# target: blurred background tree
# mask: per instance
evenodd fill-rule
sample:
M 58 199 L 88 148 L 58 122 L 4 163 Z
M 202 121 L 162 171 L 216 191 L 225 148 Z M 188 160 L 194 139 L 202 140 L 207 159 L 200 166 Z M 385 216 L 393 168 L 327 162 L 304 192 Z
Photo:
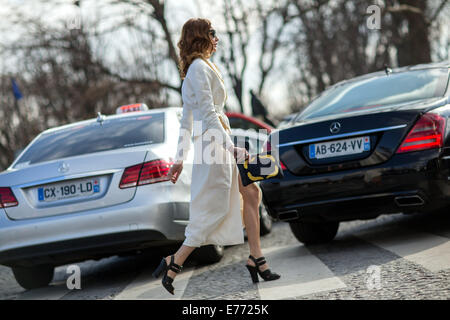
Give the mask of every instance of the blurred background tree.
M 26 146 L 38 133 L 47 128 L 94 117 L 100 111 L 105 114 L 112 114 L 119 105 L 143 101 L 151 108 L 181 105 L 181 82 L 177 69 L 178 51 L 176 46 L 183 22 L 193 16 L 203 16 L 211 19 L 220 39 L 220 48 L 213 58 L 225 76 L 230 98 L 227 107 L 229 111 L 238 111 L 263 117 L 276 123 L 286 115 L 303 109 L 311 99 L 332 84 L 359 75 L 383 69 L 385 65 L 393 67 L 438 61 L 449 60 L 450 37 L 449 24 L 450 9 L 448 0 L 250 0 L 218 0 L 206 3 L 195 0 L 187 2 L 155 0 L 32 0 L 18 4 L 9 0 L 0 0 L 1 11 L 0 40 L 0 170 L 5 169 L 12 161 L 17 151 Z M 374 4 L 379 10 L 379 28 L 370 28 L 367 21 L 375 14 L 367 9 Z M 11 78 L 15 80 L 24 98 L 19 99 L 13 94 Z M 261 103 L 257 108 L 247 108 L 255 95 Z
M 342 80 L 367 73 L 382 70 L 384 66 L 399 67 L 437 61 L 449 60 L 449 19 L 450 13 L 448 0 L 389 0 L 381 1 L 365 0 L 357 1 L 335 0 L 304 1 L 298 0 L 291 5 L 295 9 L 292 19 L 297 21 L 300 32 L 293 31 L 291 35 L 293 40 L 292 47 L 295 56 L 298 73 L 296 80 L 291 83 L 291 111 L 299 111 L 316 95 L 331 85 Z M 367 9 L 374 4 L 380 8 L 379 28 L 369 29 L 366 22 L 370 14 Z

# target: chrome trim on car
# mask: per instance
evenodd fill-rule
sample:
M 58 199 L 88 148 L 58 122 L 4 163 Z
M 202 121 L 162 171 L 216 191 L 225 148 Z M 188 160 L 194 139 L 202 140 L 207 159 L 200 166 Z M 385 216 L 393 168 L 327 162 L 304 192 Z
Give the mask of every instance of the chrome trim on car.
M 418 195 L 412 195 L 410 196 L 399 196 L 394 198 L 394 202 L 395 202 L 397 206 L 401 207 L 418 206 L 425 204 L 425 201 Z M 406 202 L 402 202 L 402 200 L 406 200 Z
M 281 221 L 298 220 L 299 218 L 299 214 L 298 210 L 289 210 L 287 211 L 283 211 L 278 213 L 278 217 Z
M 181 225 L 187 226 L 189 222 L 188 220 L 173 220 L 173 222 Z
M 88 178 L 96 176 L 111 174 L 113 174 L 117 172 L 124 170 L 122 169 L 113 169 L 115 170 L 110 170 L 96 171 L 91 173 L 87 173 L 85 172 L 80 174 L 76 174 L 68 176 L 63 176 L 42 180 L 36 181 L 28 183 L 15 186 L 14 187 L 20 188 L 24 188 L 37 186 L 39 185 L 48 184 L 61 181 L 76 179 L 81 178 Z
M 355 136 L 378 132 L 398 129 L 403 128 L 407 126 L 407 124 L 403 124 L 403 125 L 394 126 L 375 129 L 354 132 L 336 135 L 317 138 L 297 141 L 282 144 L 278 144 L 277 147 L 283 147 L 295 145 L 300 144 L 310 143 L 329 140 L 333 140 L 338 138 L 342 138 Z
M 341 129 L 341 124 L 338 122 L 333 122 L 330 127 L 330 131 L 333 135 L 334 134 L 338 133 Z

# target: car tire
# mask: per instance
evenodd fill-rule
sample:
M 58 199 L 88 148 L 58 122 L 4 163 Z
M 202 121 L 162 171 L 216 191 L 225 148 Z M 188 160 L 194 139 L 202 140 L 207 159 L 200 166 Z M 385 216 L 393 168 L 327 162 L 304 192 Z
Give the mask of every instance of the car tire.
M 339 226 L 339 222 L 314 223 L 310 223 L 297 221 L 294 221 L 289 223 L 291 230 L 298 241 L 302 242 L 306 245 L 313 244 L 319 244 L 331 242 L 335 237 L 337 233 Z
M 25 289 L 34 289 L 44 287 L 48 285 L 53 278 L 54 274 L 54 267 L 45 265 L 44 266 L 24 267 L 11 267 L 15 278 L 19 285 Z
M 210 264 L 219 262 L 223 257 L 224 253 L 224 246 L 218 245 L 207 245 L 199 248 L 194 251 L 195 254 L 194 259 L 203 264 Z
M 272 229 L 272 223 L 273 223 L 272 219 L 269 215 L 264 205 L 262 203 L 259 208 L 260 224 L 260 236 L 262 236 L 266 235 L 270 233 Z

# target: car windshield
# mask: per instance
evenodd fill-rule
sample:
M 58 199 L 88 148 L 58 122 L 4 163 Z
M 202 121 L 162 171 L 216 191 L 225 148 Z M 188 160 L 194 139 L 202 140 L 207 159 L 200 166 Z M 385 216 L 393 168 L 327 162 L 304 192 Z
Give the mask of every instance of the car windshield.
M 15 168 L 21 164 L 31 164 L 92 153 L 149 144 L 161 143 L 164 142 L 164 113 L 152 113 L 152 114 L 129 116 L 112 119 L 105 119 L 101 125 L 99 122 L 92 122 L 43 134 L 37 139 L 32 144 L 20 157 L 14 165 Z
M 358 81 L 354 81 L 334 86 L 326 90 L 299 114 L 295 120 L 299 121 L 331 115 L 370 109 L 375 109 L 392 105 L 406 103 L 418 100 L 426 99 L 443 96 L 448 82 L 448 68 L 436 68 L 434 69 L 420 70 L 389 74 L 391 75 L 373 77 Z

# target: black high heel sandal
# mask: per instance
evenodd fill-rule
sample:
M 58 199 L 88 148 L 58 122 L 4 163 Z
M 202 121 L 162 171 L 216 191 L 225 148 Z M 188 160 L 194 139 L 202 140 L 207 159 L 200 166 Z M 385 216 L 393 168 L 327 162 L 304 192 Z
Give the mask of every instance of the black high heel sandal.
M 268 281 L 276 280 L 282 277 L 278 274 L 274 273 L 269 269 L 263 270 L 265 271 L 260 271 L 259 267 L 265 264 L 267 262 L 266 261 L 265 257 L 261 257 L 257 259 L 255 259 L 251 254 L 249 257 L 255 264 L 255 266 L 251 266 L 247 264 L 246 265 L 246 266 L 250 273 L 253 283 L 255 283 L 259 282 L 258 275 L 259 274 L 263 280 Z
M 162 274 L 160 273 L 164 273 L 162 280 L 162 284 L 167 291 L 173 295 L 174 295 L 174 288 L 172 285 L 174 279 L 168 276 L 167 273 L 169 269 L 175 272 L 176 273 L 180 273 L 182 269 L 182 266 L 180 266 L 174 263 L 174 255 L 171 256 L 171 261 L 169 265 L 168 266 L 164 257 L 161 262 L 157 268 L 152 274 L 154 278 L 157 278 Z

